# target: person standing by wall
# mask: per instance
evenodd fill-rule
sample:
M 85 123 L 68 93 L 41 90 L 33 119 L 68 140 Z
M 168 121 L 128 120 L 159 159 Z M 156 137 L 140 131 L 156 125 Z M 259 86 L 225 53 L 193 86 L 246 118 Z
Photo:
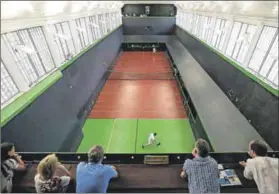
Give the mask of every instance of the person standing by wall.
M 192 152 L 194 159 L 191 160 L 189 159 L 186 160 L 183 167 L 183 171 L 180 173 L 181 178 L 188 178 L 188 182 L 189 192 L 192 193 L 219 193 L 220 191 L 220 187 L 218 181 L 219 175 L 218 164 L 214 159 L 209 156 L 209 145 L 206 141 L 202 139 L 198 139 L 196 142 L 195 147 Z
M 88 163 L 84 162 L 79 163 L 77 167 L 77 171 L 76 176 L 77 185 L 76 192 L 79 193 L 106 193 L 108 188 L 109 182 L 112 178 L 117 178 L 119 175 L 114 166 L 104 165 L 102 163 L 104 155 L 104 151 L 101 145 L 96 145 L 89 150 L 88 155 Z
M 70 184 L 74 184 L 70 181 L 72 180 L 70 172 L 59 162 L 58 163 L 58 159 L 55 154 L 51 154 L 46 156 L 43 160 L 41 160 L 37 168 L 37 174 L 36 174 L 34 179 L 35 183 L 35 188 L 37 193 L 54 193 L 52 192 L 59 193 L 64 193 L 68 191 Z M 57 176 L 56 171 L 61 171 L 63 175 L 64 176 Z
M 25 164 L 24 163 L 21 159 L 21 156 L 17 155 L 15 151 L 15 147 L 13 143 L 5 142 L 1 144 L 1 193 L 11 193 L 12 191 L 12 181 L 14 174 L 14 170 L 25 170 L 26 168 Z
M 278 193 L 278 165 L 279 159 L 277 158 L 272 158 L 267 156 L 267 152 L 268 148 L 264 141 L 258 140 L 254 140 L 250 142 L 249 146 L 249 150 L 248 154 L 250 155 L 252 159 L 248 159 L 247 162 L 241 161 L 240 164 L 241 165 L 245 168 L 244 171 L 244 177 L 250 180 L 254 179 L 257 185 L 258 189 L 260 193 Z

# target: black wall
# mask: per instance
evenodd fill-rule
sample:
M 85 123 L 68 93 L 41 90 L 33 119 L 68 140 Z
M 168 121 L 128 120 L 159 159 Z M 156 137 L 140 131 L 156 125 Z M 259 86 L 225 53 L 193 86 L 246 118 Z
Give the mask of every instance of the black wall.
M 92 100 L 96 97 L 104 82 L 102 77 L 108 66 L 102 65 L 105 63 L 109 65 L 113 63 L 119 52 L 120 47 L 123 40 L 123 29 L 121 27 L 91 49 L 78 59 L 71 65 L 63 71 L 63 77 L 40 96 L 28 107 L 14 118 L 2 128 L 2 132 L 1 141 L 10 141 L 15 143 L 17 151 L 28 152 L 46 152 L 69 151 L 75 151 L 80 142 L 82 135 L 81 128 L 86 117 L 86 113 L 90 108 L 92 104 Z
M 127 17 L 123 17 L 124 35 L 168 35 L 173 34 L 176 20 L 175 17 Z
M 143 14 L 145 14 L 145 6 L 149 6 L 150 8 L 150 14 L 147 16 L 166 16 L 164 17 L 171 16 L 171 15 L 174 16 L 176 15 L 176 7 L 172 4 L 125 4 L 122 9 L 122 14 L 125 15 L 127 14 L 131 16 L 134 14 L 137 16 L 139 16 Z
M 279 150 L 278 135 L 279 137 L 278 112 L 278 97 L 268 91 L 259 84 L 248 77 L 231 64 L 223 59 L 200 42 L 188 34 L 179 27 L 177 26 L 175 30 L 175 34 L 193 56 L 210 76 L 235 105 L 246 118 L 247 120 L 251 120 L 251 123 L 259 133 L 274 150 Z

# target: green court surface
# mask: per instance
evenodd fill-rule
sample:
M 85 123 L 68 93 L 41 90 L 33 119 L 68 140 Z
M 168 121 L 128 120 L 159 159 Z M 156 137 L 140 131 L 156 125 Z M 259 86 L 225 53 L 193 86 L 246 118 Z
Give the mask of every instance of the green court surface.
M 83 128 L 84 137 L 79 147 L 77 152 L 87 152 L 93 145 L 98 144 L 102 145 L 104 148 L 106 153 L 173 153 L 187 153 L 191 152 L 195 141 L 188 119 L 88 119 Z M 143 148 L 140 146 L 147 143 L 149 133 L 153 132 L 157 132 L 157 140 L 162 144 L 159 146 L 151 146 Z

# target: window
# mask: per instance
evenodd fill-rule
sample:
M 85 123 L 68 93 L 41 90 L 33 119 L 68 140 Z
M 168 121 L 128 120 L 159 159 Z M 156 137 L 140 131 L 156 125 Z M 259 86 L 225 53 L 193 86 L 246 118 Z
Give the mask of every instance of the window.
M 70 30 L 69 23 L 70 22 L 61 22 L 63 23 L 59 23 L 51 25 L 48 26 L 51 32 L 54 37 L 55 44 L 59 53 L 59 60 L 60 64 L 68 60 L 76 53 L 75 49 L 72 35 Z
M 90 40 L 88 36 L 88 29 L 87 27 L 85 18 L 78 18 L 80 19 L 76 19 L 75 21 L 78 33 L 79 45 L 80 43 L 81 48 L 84 48 L 90 44 Z
M 195 32 L 197 36 L 197 37 L 201 38 L 202 34 L 202 30 L 203 30 L 205 24 L 204 23 L 204 16 L 198 15 L 197 18 L 197 23 L 196 27 Z
M 118 20 L 117 18 L 118 21 L 117 24 L 118 26 L 122 24 L 122 16 L 121 12 L 118 12 L 117 15 Z
M 277 35 L 274 42 L 272 47 L 265 61 L 264 65 L 261 70 L 260 73 L 262 76 L 266 76 L 268 81 L 269 81 L 278 86 L 278 33 Z
M 256 30 L 256 26 L 252 25 L 250 25 L 240 22 L 234 22 L 234 23 L 232 31 L 226 52 L 227 55 L 241 64 L 243 64 L 245 58 L 247 53 L 253 36 Z
M 211 29 L 212 29 L 212 17 L 207 17 L 206 15 L 203 19 L 203 24 L 201 29 L 201 33 L 200 35 L 201 39 L 207 42 L 208 42 L 209 37 Z
M 93 40 L 95 40 L 101 37 L 100 32 L 99 19 L 98 21 L 97 16 L 90 16 L 89 19 L 90 24 L 89 27 L 93 37 Z
M 24 77 L 30 86 L 38 81 L 42 77 L 55 68 L 54 62 L 42 30 L 41 27 L 36 27 L 34 28 L 26 29 L 8 33 L 3 34 L 1 38 L 6 45 L 14 60 Z
M 200 15 L 195 14 L 194 17 L 193 23 L 192 24 L 193 28 L 192 33 L 197 36 L 198 34 L 199 24 L 201 17 Z
M 107 22 L 106 23 L 107 29 L 107 33 L 111 31 L 112 30 L 111 23 L 112 17 L 111 19 L 110 13 L 106 13 L 105 16 L 105 18 Z
M 101 21 L 103 25 L 102 24 L 103 28 L 103 33 L 104 31 L 103 35 L 106 35 L 108 31 L 107 25 L 107 21 L 106 16 L 105 14 L 101 14 Z
M 249 68 L 256 72 L 261 71 L 262 68 L 260 67 L 264 64 L 269 52 L 273 45 L 277 43 L 278 45 L 278 29 L 274 27 L 264 26 L 259 39 L 256 46 L 252 56 L 249 62 L 248 67 Z M 277 59 L 278 57 L 278 52 L 277 54 Z
M 110 14 L 111 19 L 110 17 L 111 24 L 111 30 L 115 29 L 116 25 L 116 17 L 115 12 L 111 12 L 113 13 L 110 13 Z
M 223 48 L 226 34 L 228 33 L 229 23 L 230 22 L 224 19 L 221 19 L 217 18 L 216 23 L 214 29 L 213 35 L 211 41 L 211 45 L 220 50 Z
M 105 23 L 106 23 L 105 19 L 104 19 L 102 14 L 99 14 L 98 17 L 98 19 L 101 31 L 101 37 L 103 37 L 106 33 L 106 27 Z
M 14 81 L 7 70 L 2 61 L 1 62 L 1 106 L 12 98 L 17 94 L 19 93 L 19 90 L 16 85 Z

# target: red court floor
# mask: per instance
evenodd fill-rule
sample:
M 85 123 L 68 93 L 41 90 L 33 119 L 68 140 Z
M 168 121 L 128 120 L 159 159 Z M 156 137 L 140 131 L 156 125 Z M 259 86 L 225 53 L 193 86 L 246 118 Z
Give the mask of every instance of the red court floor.
M 186 118 L 186 115 L 178 88 L 175 80 L 108 80 L 100 93 L 98 98 L 93 108 L 90 113 L 89 118 L 164 118 L 169 119 L 182 118 Z M 151 52 L 122 52 L 113 70 L 113 71 L 143 73 L 158 73 L 169 72 L 171 69 L 167 57 L 164 52 L 158 52 L 154 54 Z

